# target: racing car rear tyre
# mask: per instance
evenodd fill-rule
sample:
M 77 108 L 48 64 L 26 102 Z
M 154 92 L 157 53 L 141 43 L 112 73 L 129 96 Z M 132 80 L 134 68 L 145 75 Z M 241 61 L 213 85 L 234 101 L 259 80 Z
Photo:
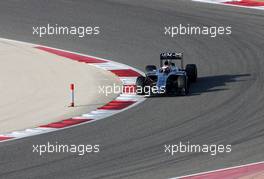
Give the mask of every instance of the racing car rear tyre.
M 157 70 L 157 67 L 154 65 L 148 65 L 145 67 L 145 71 L 148 72 L 152 71 Z
M 190 82 L 196 82 L 197 80 L 197 66 L 194 64 L 187 64 L 185 70 L 189 79 Z

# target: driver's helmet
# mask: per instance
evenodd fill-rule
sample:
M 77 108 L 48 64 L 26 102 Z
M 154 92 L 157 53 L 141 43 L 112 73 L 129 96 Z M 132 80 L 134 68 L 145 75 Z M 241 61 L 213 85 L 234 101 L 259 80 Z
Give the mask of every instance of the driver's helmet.
M 169 60 L 167 60 L 164 62 L 164 66 L 162 68 L 164 73 L 168 74 L 171 70 L 170 64 L 171 64 Z

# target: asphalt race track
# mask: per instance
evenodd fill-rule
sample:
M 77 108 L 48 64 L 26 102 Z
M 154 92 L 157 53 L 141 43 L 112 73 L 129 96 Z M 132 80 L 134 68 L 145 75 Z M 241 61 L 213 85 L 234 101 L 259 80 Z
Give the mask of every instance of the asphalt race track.
M 110 59 L 124 63 L 142 70 L 146 64 L 159 64 L 159 53 L 167 50 L 184 51 L 185 63 L 197 63 L 199 72 L 199 80 L 192 88 L 192 94 L 187 97 L 158 97 L 152 98 L 129 110 L 109 118 L 93 123 L 55 132 L 0 144 L 0 178 L 134 178 L 150 178 L 154 179 L 167 178 L 264 160 L 264 67 L 264 12 L 255 10 L 178 0 L 88 0 L 62 0 L 52 1 L 44 0 L 40 1 L 30 0 L 6 0 L 0 2 L 0 37 L 36 43 Z M 100 36 L 83 38 L 70 38 L 66 36 L 46 37 L 41 38 L 32 35 L 32 26 L 42 26 L 48 23 L 67 25 L 97 25 L 101 27 L 102 31 Z M 164 26 L 186 24 L 216 26 L 232 25 L 232 35 L 213 38 L 206 36 L 184 36 L 173 38 L 164 35 Z M 32 152 L 32 144 L 44 144 L 48 141 L 69 144 L 98 144 L 102 146 L 100 153 L 81 156 L 65 153 L 46 154 L 42 156 Z M 195 144 L 232 144 L 232 152 L 228 154 L 219 154 L 215 156 L 201 153 L 185 153 L 172 156 L 164 152 L 164 144 L 176 144 L 180 142 L 190 141 Z

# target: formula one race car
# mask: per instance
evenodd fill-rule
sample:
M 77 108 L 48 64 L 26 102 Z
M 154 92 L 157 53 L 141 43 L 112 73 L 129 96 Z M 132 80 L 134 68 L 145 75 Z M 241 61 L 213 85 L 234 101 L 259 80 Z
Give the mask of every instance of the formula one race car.
M 197 68 L 195 64 L 187 64 L 184 70 L 183 65 L 183 53 L 160 53 L 160 66 L 159 70 L 155 65 L 147 65 L 145 69 L 145 76 L 139 76 L 136 81 L 137 94 L 142 95 L 147 95 L 152 96 L 156 94 L 171 94 L 184 95 L 188 95 L 190 87 L 190 83 L 196 82 L 197 78 Z M 177 60 L 181 61 L 181 68 L 177 67 L 174 62 Z

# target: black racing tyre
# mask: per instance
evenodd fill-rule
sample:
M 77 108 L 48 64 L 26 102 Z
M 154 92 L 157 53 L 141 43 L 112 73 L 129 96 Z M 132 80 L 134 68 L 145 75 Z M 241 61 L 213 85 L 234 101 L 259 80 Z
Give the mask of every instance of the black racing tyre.
M 145 93 L 144 94 L 145 81 L 145 77 L 141 76 L 139 76 L 138 78 L 137 76 L 136 83 L 136 93 L 139 95 L 144 95 Z
M 148 72 L 152 71 L 157 70 L 157 67 L 154 65 L 148 65 L 145 67 L 145 71 Z
M 177 93 L 178 89 L 178 80 L 177 82 L 178 76 L 174 75 L 172 75 L 168 77 L 166 84 L 166 93 L 169 94 L 173 94 Z
M 186 79 L 186 78 L 185 76 L 185 81 L 184 94 L 185 96 L 189 94 L 190 92 L 190 81 Z
M 197 80 L 197 66 L 194 64 L 187 64 L 185 70 L 189 79 L 190 82 L 196 82 Z
M 177 81 L 177 87 L 180 88 L 184 88 L 186 85 L 185 86 L 186 82 L 186 77 L 184 76 L 178 76 Z
M 187 76 L 178 76 L 177 81 L 178 86 L 179 90 L 178 88 L 178 93 L 181 94 L 185 95 L 185 96 L 189 94 L 189 88 L 190 90 L 189 86 L 189 82 L 187 78 L 185 77 Z

